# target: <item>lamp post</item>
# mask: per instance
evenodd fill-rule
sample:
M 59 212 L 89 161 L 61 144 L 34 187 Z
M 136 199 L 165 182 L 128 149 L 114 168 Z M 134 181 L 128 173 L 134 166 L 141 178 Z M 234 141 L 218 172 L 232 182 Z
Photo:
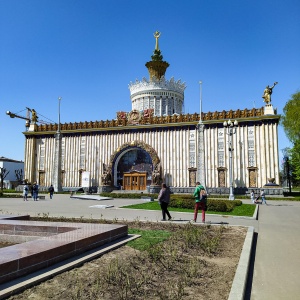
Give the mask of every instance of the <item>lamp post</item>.
M 198 164 L 197 168 L 198 168 L 197 174 L 198 180 L 204 187 L 206 187 L 205 172 L 205 152 L 204 145 L 205 147 L 204 136 L 204 126 L 202 118 L 202 81 L 199 81 L 200 89 L 200 114 L 199 121 L 197 125 L 198 133 Z
M 58 129 L 55 135 L 55 147 L 54 160 L 53 175 L 52 182 L 55 192 L 61 192 L 62 190 L 61 177 L 61 166 L 62 140 L 62 136 L 60 128 L 61 127 L 60 120 L 60 103 L 62 98 L 60 96 L 58 99 Z
M 229 137 L 228 146 L 229 144 L 229 173 L 230 189 L 229 200 L 233 200 L 235 199 L 233 189 L 233 177 L 232 158 L 232 151 L 234 150 L 232 146 L 232 137 L 236 132 L 236 128 L 238 124 L 237 120 L 236 120 L 233 122 L 230 120 L 226 121 L 224 121 L 223 126 L 225 127 L 226 131 L 226 133 Z

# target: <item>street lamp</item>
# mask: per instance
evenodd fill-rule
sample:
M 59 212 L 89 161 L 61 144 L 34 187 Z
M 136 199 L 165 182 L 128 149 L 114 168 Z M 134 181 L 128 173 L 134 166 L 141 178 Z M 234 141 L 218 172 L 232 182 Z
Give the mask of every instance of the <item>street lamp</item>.
M 200 89 L 200 112 L 199 123 L 197 124 L 198 134 L 198 169 L 197 174 L 198 180 L 205 188 L 206 186 L 205 173 L 205 151 L 204 146 L 205 148 L 204 135 L 204 126 L 202 118 L 202 81 L 199 81 Z
M 60 118 L 60 103 L 62 98 L 60 96 L 58 99 L 58 129 L 55 135 L 55 149 L 54 158 L 53 175 L 52 182 L 55 192 L 61 192 L 62 190 L 61 175 L 61 163 L 62 143 L 61 125 Z
M 233 177 L 232 158 L 232 151 L 234 150 L 232 147 L 232 137 L 236 132 L 236 128 L 238 124 L 237 120 L 236 120 L 233 122 L 230 120 L 226 121 L 224 121 L 223 125 L 226 129 L 226 133 L 229 137 L 228 146 L 229 144 L 229 171 L 230 189 L 229 200 L 234 200 L 233 185 Z

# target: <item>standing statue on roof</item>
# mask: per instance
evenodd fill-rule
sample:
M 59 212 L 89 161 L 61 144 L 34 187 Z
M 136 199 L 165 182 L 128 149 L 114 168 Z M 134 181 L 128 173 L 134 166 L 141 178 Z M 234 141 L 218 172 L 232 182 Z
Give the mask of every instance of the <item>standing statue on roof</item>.
M 270 88 L 268 84 L 264 91 L 262 98 L 264 98 L 264 103 L 265 101 L 267 105 L 270 104 L 271 100 L 271 97 L 272 91 L 276 84 L 278 84 L 278 82 L 274 82 L 273 86 L 271 87 Z
M 33 109 L 32 108 L 31 113 L 32 113 L 31 120 L 34 124 L 38 121 L 38 117 L 35 110 Z
M 155 50 L 159 50 L 159 47 L 158 40 L 161 34 L 159 31 L 156 31 L 154 34 L 155 40 L 156 38 L 156 43 Z

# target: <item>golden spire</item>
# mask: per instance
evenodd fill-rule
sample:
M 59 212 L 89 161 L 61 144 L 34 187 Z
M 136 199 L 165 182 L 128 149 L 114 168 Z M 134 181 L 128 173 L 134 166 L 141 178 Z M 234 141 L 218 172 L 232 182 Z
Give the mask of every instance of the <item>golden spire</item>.
M 152 61 L 146 62 L 146 66 L 148 69 L 150 80 L 152 80 L 154 76 L 156 79 L 160 79 L 161 77 L 165 75 L 166 69 L 170 66 L 168 65 L 170 64 L 165 61 L 163 61 L 163 57 L 159 48 L 158 40 L 161 34 L 158 30 L 154 34 L 156 41 L 155 49 L 152 56 L 151 55 Z
M 156 40 L 155 50 L 159 50 L 159 47 L 158 40 L 161 34 L 159 31 L 156 31 L 154 34 L 154 36 Z

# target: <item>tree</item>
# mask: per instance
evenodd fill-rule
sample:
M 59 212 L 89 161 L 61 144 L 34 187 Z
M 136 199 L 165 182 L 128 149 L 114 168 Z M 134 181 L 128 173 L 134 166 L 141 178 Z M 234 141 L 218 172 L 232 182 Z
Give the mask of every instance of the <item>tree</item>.
M 299 185 L 300 179 L 300 140 L 299 138 L 294 144 L 292 149 L 290 149 L 290 154 L 291 160 L 290 158 L 292 169 L 291 167 L 293 182 L 295 185 Z
M 299 91 L 292 95 L 291 94 L 291 99 L 286 103 L 283 109 L 283 115 L 281 119 L 281 123 L 288 138 L 293 143 L 293 147 L 288 151 L 289 163 L 292 180 L 294 185 L 298 185 L 300 181 L 300 120 L 299 116 L 300 104 L 300 93 Z
M 4 180 L 10 171 L 7 171 L 6 168 L 0 167 L 0 173 L 1 187 L 1 191 L 3 190 L 3 186 Z
M 15 170 L 15 173 L 17 181 L 21 183 L 23 178 L 23 170 L 22 169 L 19 169 Z
M 288 138 L 294 143 L 300 140 L 300 120 L 299 116 L 300 106 L 300 92 L 296 92 L 295 94 L 291 95 L 292 98 L 286 103 L 283 109 L 283 113 L 284 113 L 281 119 L 281 123 Z

